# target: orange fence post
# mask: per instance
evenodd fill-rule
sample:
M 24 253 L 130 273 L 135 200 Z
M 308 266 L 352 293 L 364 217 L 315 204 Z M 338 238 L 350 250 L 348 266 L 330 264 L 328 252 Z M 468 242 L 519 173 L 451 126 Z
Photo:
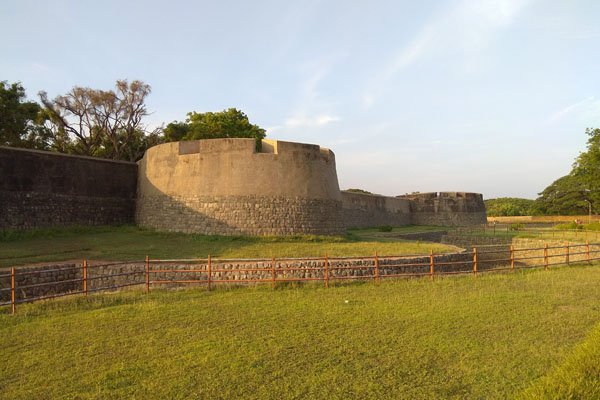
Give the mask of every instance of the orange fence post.
M 569 242 L 566 242 L 565 251 L 565 260 L 567 265 L 569 265 L 570 261 L 570 255 Z
M 83 290 L 86 297 L 88 295 L 87 278 L 87 261 L 85 258 L 83 261 Z
M 275 259 L 276 258 L 272 257 L 271 264 L 272 282 L 272 288 L 275 288 L 276 281 L 275 268 Z
M 15 281 L 15 269 L 13 266 L 11 269 L 11 311 L 13 315 L 16 313 L 16 305 L 15 286 L 16 286 Z
M 546 243 L 545 245 L 543 254 L 544 258 L 544 269 L 547 270 L 548 266 L 548 244 Z
M 476 276 L 477 272 L 477 251 L 476 247 L 473 247 L 473 272 Z
M 514 271 L 515 265 L 514 247 L 512 244 L 510 247 L 510 257 L 511 267 L 511 271 Z
M 207 262 L 207 285 L 209 292 L 211 289 L 211 257 L 212 256 L 208 255 Z
M 329 287 L 330 269 L 330 264 L 329 259 L 327 253 L 325 256 L 325 262 L 326 280 L 326 285 L 327 289 Z
M 145 279 L 146 289 L 146 293 L 149 293 L 150 286 L 149 271 L 149 259 L 148 255 L 146 255 L 145 260 Z
M 588 264 L 590 261 L 590 252 L 589 241 L 586 241 L 586 257 Z
M 375 274 L 374 278 L 376 283 L 378 284 L 379 282 L 379 262 L 377 252 L 375 254 Z
M 430 279 L 433 280 L 434 278 L 434 258 L 432 248 L 430 251 L 430 256 L 429 254 L 430 260 Z

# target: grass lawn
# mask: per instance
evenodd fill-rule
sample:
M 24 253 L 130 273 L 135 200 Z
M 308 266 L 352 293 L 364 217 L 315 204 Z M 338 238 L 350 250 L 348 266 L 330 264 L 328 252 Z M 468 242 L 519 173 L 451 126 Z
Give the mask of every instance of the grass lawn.
M 458 251 L 456 247 L 433 243 L 408 241 L 397 239 L 377 238 L 369 236 L 370 230 L 354 230 L 344 237 L 312 236 L 270 237 L 240 237 L 212 236 L 176 233 L 164 233 L 142 229 L 132 226 L 117 227 L 79 228 L 42 230 L 27 232 L 5 232 L 0 237 L 0 267 L 47 261 L 83 258 L 109 260 L 142 260 L 147 254 L 152 258 L 187 258 L 212 256 L 226 258 L 299 257 L 322 256 L 326 254 L 333 256 L 361 256 L 379 254 L 393 255 L 408 254 L 428 254 L 430 249 L 437 253 Z M 394 232 L 404 231 L 411 232 L 430 229 L 428 227 L 412 227 L 395 228 Z
M 425 279 L 383 281 L 378 287 L 372 283 L 340 285 L 325 289 L 320 286 L 283 286 L 275 290 L 265 286 L 234 289 L 153 291 L 148 295 L 134 291 L 58 300 L 19 306 L 17 315 L 0 314 L 0 397 L 9 399 L 90 398 L 186 399 L 190 398 L 325 399 L 544 398 L 560 392 L 563 399 L 582 393 L 584 398 L 600 398 L 598 367 L 600 354 L 600 265 L 594 265 L 489 275 L 439 278 L 432 282 Z

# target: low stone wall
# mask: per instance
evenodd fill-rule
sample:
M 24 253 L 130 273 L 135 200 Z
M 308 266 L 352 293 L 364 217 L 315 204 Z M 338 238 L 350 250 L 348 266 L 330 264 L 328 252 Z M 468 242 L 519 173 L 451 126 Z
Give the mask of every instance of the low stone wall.
M 153 195 L 139 198 L 136 219 L 139 225 L 165 231 L 175 231 L 191 233 L 234 235 L 279 235 L 302 234 L 326 234 L 330 235 L 343 234 L 345 229 L 340 218 L 340 202 L 335 200 L 296 198 L 252 196 L 175 196 Z
M 272 260 L 214 260 L 212 264 L 211 281 L 215 284 L 228 280 L 258 280 L 264 282 L 271 282 L 274 270 L 277 282 L 284 282 L 296 280 L 325 280 L 325 258 L 317 259 L 288 259 L 276 260 L 273 271 Z M 45 297 L 68 293 L 79 293 L 83 291 L 83 264 L 71 262 L 29 267 L 25 266 L 16 268 L 16 299 L 20 302 L 39 297 Z M 89 292 L 114 289 L 117 287 L 141 285 L 145 283 L 145 262 L 122 262 L 106 263 L 90 262 L 87 269 L 87 286 Z M 193 263 L 183 262 L 150 263 L 150 281 L 195 280 L 207 281 L 207 262 Z M 330 281 L 358 278 L 373 278 L 375 261 L 373 257 L 368 258 L 334 258 L 328 260 L 328 273 Z M 429 256 L 413 256 L 411 257 L 379 257 L 379 275 L 382 280 L 387 276 L 429 274 Z M 451 272 L 472 272 L 472 257 L 467 253 L 434 255 L 435 269 L 436 274 Z M 10 273 L 10 269 L 4 267 L 0 272 L 0 302 L 10 302 Z M 176 287 L 189 285 L 175 283 L 154 284 L 152 285 Z M 153 272 L 159 270 L 196 270 L 188 272 Z
M 23 229 L 42 227 L 77 225 L 116 225 L 134 222 L 136 190 L 137 164 L 89 157 L 80 157 L 48 152 L 12 148 L 0 147 L 0 228 Z
M 407 225 L 411 223 L 410 202 L 406 200 L 390 197 L 348 192 L 342 190 L 342 218 L 346 227 L 351 228 L 356 228 L 382 226 L 386 225 L 397 226 Z
M 17 301 L 68 293 L 83 291 L 83 268 L 82 263 L 60 263 L 41 266 L 26 266 L 16 268 L 15 281 L 16 292 L 15 293 Z M 145 282 L 145 263 L 122 262 L 101 264 L 90 262 L 87 269 L 87 286 L 89 292 L 108 290 L 116 286 L 120 286 L 140 284 Z M 0 302 L 10 302 L 10 297 L 10 281 L 10 268 L 2 268 L 0 272 Z

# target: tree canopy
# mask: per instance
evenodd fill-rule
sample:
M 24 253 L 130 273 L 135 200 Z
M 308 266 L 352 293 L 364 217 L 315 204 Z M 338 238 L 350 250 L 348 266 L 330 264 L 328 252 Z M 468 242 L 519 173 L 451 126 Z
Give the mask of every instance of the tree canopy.
M 572 171 L 567 175 L 556 180 L 541 192 L 535 204 L 535 208 L 539 213 L 551 215 L 575 215 L 588 214 L 590 204 L 593 212 L 597 213 L 600 208 L 600 128 L 589 128 L 585 130 L 588 138 L 586 151 L 580 153 L 573 165 Z
M 168 142 L 171 141 L 190 140 L 220 138 L 254 138 L 258 141 L 265 137 L 265 130 L 250 122 L 246 114 L 235 108 L 231 108 L 218 112 L 208 112 L 202 113 L 192 112 L 188 113 L 185 122 L 181 122 L 175 121 L 168 124 L 164 130 L 164 140 Z
M 51 132 L 43 125 L 45 117 L 39 104 L 32 101 L 26 101 L 26 95 L 24 87 L 19 83 L 9 83 L 5 81 L 0 81 L 0 145 L 7 146 L 31 148 L 45 150 L 50 148 L 51 137 Z
M 126 80 L 118 80 L 115 85 L 115 90 L 100 90 L 77 86 L 67 93 L 50 100 L 45 92 L 40 92 L 40 98 L 45 107 L 44 111 L 53 133 L 53 147 L 62 152 L 131 161 L 141 158 L 146 148 L 160 142 L 159 130 L 149 131 L 143 120 L 149 114 L 144 102 L 151 91 L 150 86 L 136 79 L 130 83 Z
M 529 199 L 504 197 L 506 198 L 498 198 L 485 200 L 486 211 L 488 216 L 522 216 L 535 214 L 535 210 L 533 208 L 535 201 Z

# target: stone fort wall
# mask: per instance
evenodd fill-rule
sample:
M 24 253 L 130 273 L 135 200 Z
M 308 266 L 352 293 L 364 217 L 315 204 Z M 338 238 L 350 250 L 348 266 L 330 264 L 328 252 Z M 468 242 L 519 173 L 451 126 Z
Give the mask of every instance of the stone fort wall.
M 57 153 L 0 147 L 0 228 L 24 229 L 42 227 L 78 225 L 104 225 L 133 223 L 135 211 L 137 164 L 133 163 L 114 161 L 96 158 L 71 156 Z
M 0 147 L 0 229 L 82 225 L 114 225 L 136 222 L 140 225 L 159 230 L 234 235 L 342 234 L 347 228 L 413 224 L 430 225 L 470 225 L 487 223 L 482 195 L 474 193 L 430 193 L 393 197 L 345 192 L 340 193 L 333 151 L 315 145 L 269 140 L 263 140 L 261 150 L 257 151 L 254 139 L 213 139 L 162 144 L 149 149 L 139 164 L 46 152 Z
M 412 223 L 410 204 L 409 200 L 391 197 L 342 191 L 342 216 L 344 223 L 347 228 L 358 228 L 380 226 L 386 225 L 397 226 L 408 225 Z
M 214 139 L 194 141 L 167 143 L 150 148 L 139 163 L 138 196 L 136 220 L 139 225 L 161 230 L 233 235 L 339 234 L 345 232 L 341 217 L 341 196 L 337 179 L 334 154 L 330 150 L 314 145 L 267 140 L 262 140 L 262 151 L 256 151 L 255 139 Z
M 486 210 L 482 195 L 477 193 L 459 192 L 433 192 L 399 196 L 398 198 L 409 200 L 411 209 L 411 220 L 413 225 L 435 225 L 458 226 L 485 224 L 487 223 Z

